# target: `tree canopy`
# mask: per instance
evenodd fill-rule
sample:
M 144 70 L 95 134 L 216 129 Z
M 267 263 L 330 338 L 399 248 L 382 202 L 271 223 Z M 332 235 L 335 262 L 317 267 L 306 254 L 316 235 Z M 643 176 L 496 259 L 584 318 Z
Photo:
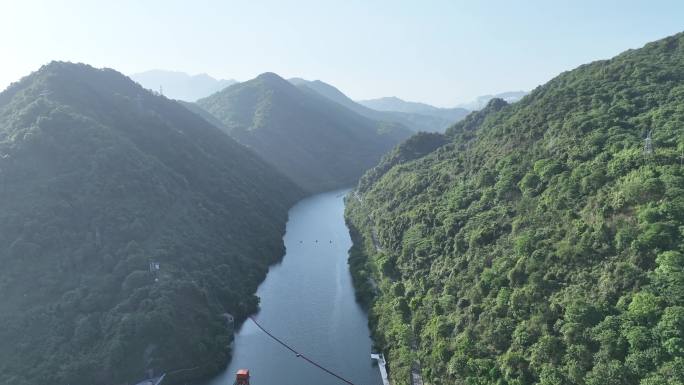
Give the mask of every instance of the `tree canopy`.
M 511 106 L 495 100 L 483 111 L 471 115 L 448 130 L 449 142 L 427 153 L 392 165 L 388 170 L 372 170 L 348 201 L 347 218 L 357 236 L 351 263 L 356 283 L 370 305 L 371 322 L 377 342 L 386 350 L 395 384 L 407 384 L 413 360 L 419 360 L 428 383 L 491 384 L 621 384 L 632 385 L 681 384 L 684 380 L 684 96 L 684 33 L 626 52 L 610 60 L 594 62 L 560 75 Z M 644 151 L 647 137 L 653 151 Z

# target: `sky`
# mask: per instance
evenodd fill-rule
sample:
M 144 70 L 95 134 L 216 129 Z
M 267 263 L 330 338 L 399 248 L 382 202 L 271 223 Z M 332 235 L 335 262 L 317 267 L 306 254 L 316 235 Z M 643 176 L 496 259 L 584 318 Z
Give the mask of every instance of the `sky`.
M 83 62 L 98 67 L 110 67 L 127 74 L 153 69 L 177 70 L 192 74 L 207 73 L 214 77 L 247 80 L 267 71 L 275 72 L 286 78 L 299 77 L 331 83 L 355 100 L 391 96 L 447 107 L 471 100 L 480 95 L 517 90 L 530 90 L 564 71 L 590 61 L 609 58 L 621 52 L 684 30 L 684 0 L 572 0 L 485 1 L 437 0 L 311 0 L 181 1 L 169 0 L 63 1 L 0 0 L 0 90 L 52 60 Z

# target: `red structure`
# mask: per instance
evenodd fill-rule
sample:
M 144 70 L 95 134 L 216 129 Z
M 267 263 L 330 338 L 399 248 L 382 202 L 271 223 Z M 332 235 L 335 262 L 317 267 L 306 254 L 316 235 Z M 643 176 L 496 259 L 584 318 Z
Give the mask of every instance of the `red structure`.
M 239 369 L 236 373 L 236 380 L 234 385 L 250 385 L 249 380 L 250 376 L 249 371 L 248 369 Z

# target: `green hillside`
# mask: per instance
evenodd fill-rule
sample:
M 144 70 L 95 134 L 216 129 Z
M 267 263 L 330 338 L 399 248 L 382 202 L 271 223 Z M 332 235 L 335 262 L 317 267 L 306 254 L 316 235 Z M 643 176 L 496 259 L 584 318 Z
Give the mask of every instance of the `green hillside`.
M 159 372 L 192 369 L 167 377 L 168 384 L 179 383 L 184 376 L 199 377 L 218 372 L 228 362 L 228 345 L 233 335 L 222 313 L 232 313 L 239 321 L 255 310 L 259 300 L 253 295 L 271 263 L 283 256 L 282 236 L 289 206 L 302 195 L 297 187 L 247 149 L 174 101 L 152 94 L 116 71 L 54 61 L 0 93 L 0 294 L 0 383 L 18 385 L 50 384 L 61 385 L 130 383 L 143 378 L 148 368 Z M 150 262 L 161 263 L 156 282 L 148 267 Z
M 252 149 L 302 187 L 311 192 L 329 190 L 354 184 L 364 172 L 378 162 L 382 155 L 411 134 L 409 130 L 397 124 L 378 122 L 364 117 L 314 92 L 300 89 L 273 73 L 265 73 L 252 80 L 234 85 L 209 97 L 200 100 L 196 103 L 222 122 L 225 130 L 236 140 Z
M 443 134 L 422 132 L 414 135 L 400 144 L 382 158 L 379 164 L 363 175 L 359 183 L 357 190 L 361 193 L 365 192 L 387 172 L 394 166 L 403 163 L 422 157 L 442 146 L 449 143 L 449 139 Z
M 530 384 L 643 385 L 684 384 L 684 33 L 626 52 L 610 60 L 595 62 L 561 74 L 512 106 L 498 99 L 448 130 L 449 142 L 424 156 L 420 150 L 386 170 L 372 170 L 381 177 L 348 197 L 347 217 L 357 241 L 349 259 L 360 298 L 370 304 L 370 319 L 377 342 L 386 350 L 394 384 L 408 384 L 410 367 L 418 361 L 427 384 Z

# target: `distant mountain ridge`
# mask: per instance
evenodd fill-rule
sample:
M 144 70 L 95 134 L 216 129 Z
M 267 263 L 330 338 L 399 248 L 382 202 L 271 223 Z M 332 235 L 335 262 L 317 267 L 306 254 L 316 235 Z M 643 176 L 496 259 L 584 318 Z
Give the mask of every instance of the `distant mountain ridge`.
M 373 99 L 356 101 L 357 103 L 378 111 L 411 113 L 417 114 L 437 116 L 452 120 L 454 123 L 459 120 L 464 118 L 469 112 L 483 109 L 491 99 L 502 99 L 508 103 L 512 103 L 516 102 L 529 93 L 528 91 L 510 91 L 492 95 L 482 95 L 469 102 L 457 104 L 454 108 L 440 108 L 425 103 L 405 101 L 397 97 L 385 97 Z
M 212 115 L 223 124 L 221 128 L 238 141 L 252 149 L 300 186 L 310 192 L 315 192 L 353 185 L 367 169 L 378 162 L 382 155 L 411 135 L 411 130 L 399 124 L 390 122 L 379 122 L 365 117 L 309 88 L 302 89 L 273 73 L 264 73 L 254 79 L 228 87 L 222 91 L 198 101 L 197 105 Z
M 380 111 L 391 111 L 407 113 L 418 114 L 440 117 L 449 120 L 452 124 L 465 117 L 470 112 L 468 109 L 456 107 L 452 108 L 440 108 L 425 103 L 405 101 L 397 97 L 383 97 L 381 98 L 357 101 L 361 104 L 369 108 Z
M 353 100 L 348 97 L 338 89 L 331 85 L 319 80 L 311 81 L 299 78 L 292 78 L 288 80 L 297 87 L 308 89 L 315 92 L 368 118 L 380 121 L 393 122 L 406 126 L 416 132 L 422 131 L 429 132 L 443 132 L 451 125 L 464 117 L 468 111 L 454 111 L 453 115 L 436 113 L 431 114 L 400 111 L 383 111 L 371 108 Z
M 152 90 L 156 92 L 160 92 L 160 86 L 164 95 L 170 98 L 191 102 L 210 95 L 238 82 L 232 79 L 216 79 L 206 74 L 190 75 L 186 73 L 177 71 L 157 70 L 152 70 L 130 75 L 130 78 L 137 82 L 144 87 Z
M 469 102 L 458 104 L 457 107 L 464 108 L 471 110 L 478 110 L 482 109 L 487 105 L 490 100 L 495 99 L 501 99 L 509 103 L 513 103 L 518 101 L 528 94 L 529 94 L 529 91 L 510 91 L 491 95 L 483 95 L 476 98 L 476 99 Z

